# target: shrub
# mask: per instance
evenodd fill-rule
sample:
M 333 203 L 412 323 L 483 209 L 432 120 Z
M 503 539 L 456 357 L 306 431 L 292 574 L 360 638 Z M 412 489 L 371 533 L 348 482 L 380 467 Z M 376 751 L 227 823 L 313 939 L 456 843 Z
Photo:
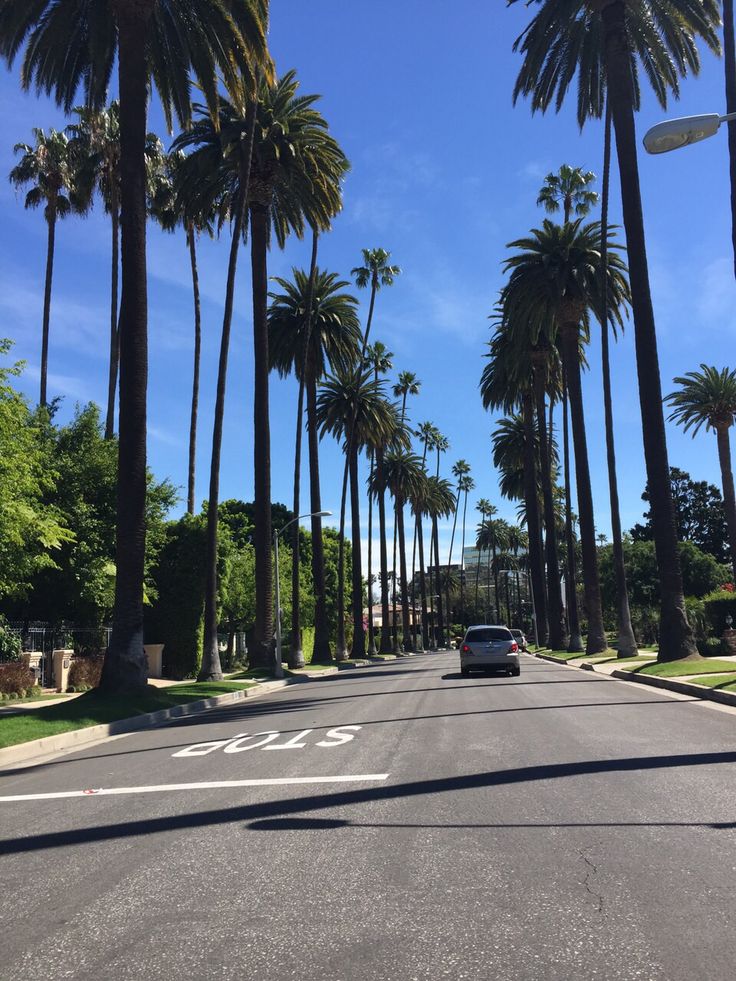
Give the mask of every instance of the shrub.
M 34 680 L 28 665 L 28 658 L 0 665 L 0 691 L 12 698 L 18 698 L 20 693 L 33 688 Z
M 720 590 L 711 593 L 704 597 L 704 610 L 706 619 L 714 635 L 721 635 L 726 628 L 726 616 L 730 615 L 736 624 L 736 593 L 724 590 Z
M 717 657 L 722 656 L 724 652 L 721 639 L 717 637 L 709 637 L 705 639 L 696 641 L 699 653 L 705 657 Z
M 104 655 L 85 657 L 74 657 L 71 661 L 69 673 L 67 690 L 81 691 L 96 688 L 99 684 L 104 659 Z
M 0 614 L 0 658 L 4 661 L 19 661 L 21 658 L 21 641 L 19 635 L 9 627 L 4 617 Z
M 155 604 L 146 611 L 146 643 L 164 643 L 163 660 L 164 675 L 169 678 L 182 679 L 196 676 L 200 666 L 203 646 L 203 626 L 206 544 L 206 521 L 200 516 L 187 516 L 167 526 L 165 542 L 161 550 L 153 575 L 157 596 Z
M 695 597 L 685 597 L 685 606 L 688 620 L 695 634 L 696 642 L 704 642 L 708 639 L 707 622 L 704 603 L 703 599 Z

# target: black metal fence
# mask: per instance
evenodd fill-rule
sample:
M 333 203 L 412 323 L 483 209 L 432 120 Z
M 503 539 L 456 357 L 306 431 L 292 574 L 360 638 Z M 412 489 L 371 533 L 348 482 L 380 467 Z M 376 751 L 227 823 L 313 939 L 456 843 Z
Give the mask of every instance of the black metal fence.
M 95 656 L 104 655 L 109 644 L 111 627 L 105 625 L 96 627 L 81 627 L 71 624 L 52 624 L 36 621 L 23 622 L 11 622 L 8 626 L 21 639 L 21 652 L 31 654 L 31 663 L 38 666 L 35 670 L 38 684 L 48 687 L 53 683 L 53 651 L 62 649 L 73 650 L 76 656 Z M 34 654 L 41 654 L 40 658 L 33 657 Z M 0 653 L 0 661 L 4 660 Z

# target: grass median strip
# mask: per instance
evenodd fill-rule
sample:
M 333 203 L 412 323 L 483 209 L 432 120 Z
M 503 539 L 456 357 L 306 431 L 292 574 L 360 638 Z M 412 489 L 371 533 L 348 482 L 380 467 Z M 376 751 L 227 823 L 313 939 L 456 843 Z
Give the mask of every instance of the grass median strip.
M 712 658 L 695 661 L 681 660 L 670 662 L 657 662 L 636 666 L 631 670 L 635 673 L 667 678 L 672 678 L 701 675 L 730 673 L 734 671 L 734 662 Z
M 736 692 L 736 671 L 728 674 L 708 675 L 700 677 L 693 683 L 707 687 L 732 692 Z
M 22 714 L 0 716 L 0 748 L 7 747 L 34 740 L 100 724 L 106 724 L 171 707 L 235 691 L 254 687 L 254 683 L 225 681 L 221 682 L 188 682 L 162 689 L 149 687 L 139 695 L 121 696 L 104 696 L 94 691 L 86 693 L 65 703 L 52 705 Z

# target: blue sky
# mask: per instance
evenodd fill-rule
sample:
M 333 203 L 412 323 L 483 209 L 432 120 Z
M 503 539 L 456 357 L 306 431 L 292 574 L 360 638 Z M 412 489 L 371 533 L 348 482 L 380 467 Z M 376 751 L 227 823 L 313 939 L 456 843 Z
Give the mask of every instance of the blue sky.
M 511 92 L 520 61 L 510 47 L 530 15 L 522 5 L 509 10 L 498 0 L 458 0 L 452 5 L 405 0 L 347 4 L 336 0 L 273 0 L 270 44 L 279 71 L 296 68 L 304 92 L 322 93 L 320 107 L 353 164 L 345 186 L 345 209 L 320 246 L 320 264 L 348 276 L 363 247 L 384 246 L 403 270 L 395 285 L 379 294 L 373 333 L 394 352 L 395 371 L 412 370 L 422 379 L 421 394 L 408 403 L 412 421 L 432 420 L 451 441 L 444 472 L 461 456 L 470 462 L 477 487 L 469 503 L 488 497 L 512 520 L 515 506 L 501 499 L 491 461 L 492 418 L 480 406 L 478 382 L 506 244 L 542 220 L 534 201 L 544 175 L 564 162 L 601 172 L 602 126 L 594 123 L 579 134 L 572 104 L 559 115 L 533 116 L 524 102 L 512 107 Z M 735 303 L 728 202 L 728 164 L 725 132 L 708 142 L 660 157 L 641 156 L 641 176 L 664 391 L 670 391 L 672 378 L 704 362 L 731 365 Z M 63 419 L 88 399 L 104 404 L 106 386 L 110 231 L 100 205 L 86 220 L 70 218 L 58 227 L 50 348 L 50 396 L 64 395 Z M 155 473 L 185 489 L 192 348 L 191 284 L 184 239 L 149 228 L 150 319 L 149 462 Z M 15 340 L 15 354 L 29 362 L 22 384 L 30 397 L 37 398 L 46 231 L 41 212 L 24 212 L 20 197 L 4 179 L 0 184 L 0 334 Z M 252 320 L 246 251 L 240 257 L 222 460 L 221 497 L 252 498 Z M 622 519 L 625 529 L 641 517 L 644 470 L 632 330 L 628 330 L 612 351 Z M 228 241 L 200 243 L 204 335 L 197 496 L 206 496 L 216 370 Z M 17 71 L 0 70 L 0 172 L 7 174 L 13 164 L 13 143 L 31 140 L 31 126 L 62 127 L 67 121 L 50 101 L 20 92 Z M 584 387 L 598 531 L 610 533 L 598 345 L 593 339 Z M 290 504 L 296 384 L 273 377 L 271 390 L 273 498 Z M 704 52 L 701 76 L 684 81 L 681 101 L 670 106 L 667 116 L 724 110 L 722 62 Z M 719 485 L 715 439 L 703 433 L 696 441 L 669 425 L 670 463 Z M 322 448 L 323 506 L 338 511 L 341 461 L 337 446 L 327 437 Z M 270 256 L 270 275 L 288 275 L 291 266 L 308 264 L 310 243 L 293 240 Z M 639 136 L 664 114 L 648 96 L 638 119 Z M 154 98 L 149 125 L 169 142 Z M 613 188 L 612 221 L 620 214 L 618 187 Z

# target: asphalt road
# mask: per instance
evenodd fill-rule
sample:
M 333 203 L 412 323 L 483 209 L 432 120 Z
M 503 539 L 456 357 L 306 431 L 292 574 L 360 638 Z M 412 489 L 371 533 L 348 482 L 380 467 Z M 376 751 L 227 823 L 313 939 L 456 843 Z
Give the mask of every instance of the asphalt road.
M 260 981 L 408 981 L 440 978 L 548 981 L 734 981 L 736 967 L 736 713 L 524 657 L 520 679 L 459 675 L 456 655 L 425 655 L 324 679 L 146 733 L 126 735 L 0 777 L 0 797 L 97 792 L 0 803 L 0 975 L 1 979 L 256 979 Z M 344 782 L 292 782 L 338 777 Z

